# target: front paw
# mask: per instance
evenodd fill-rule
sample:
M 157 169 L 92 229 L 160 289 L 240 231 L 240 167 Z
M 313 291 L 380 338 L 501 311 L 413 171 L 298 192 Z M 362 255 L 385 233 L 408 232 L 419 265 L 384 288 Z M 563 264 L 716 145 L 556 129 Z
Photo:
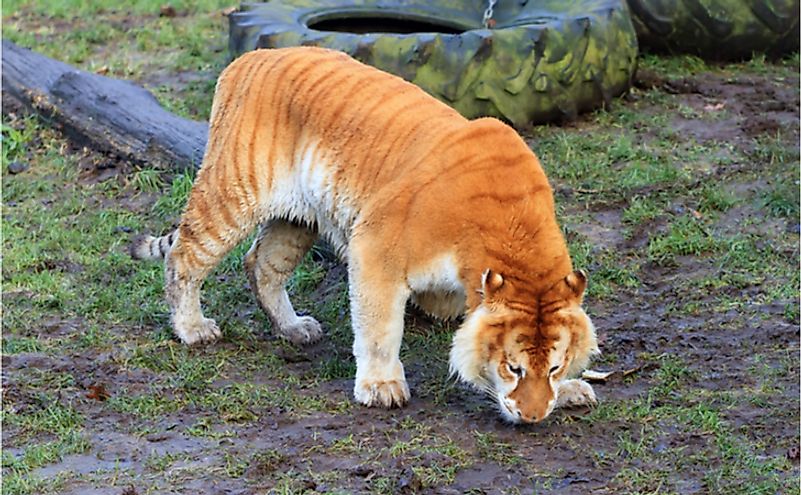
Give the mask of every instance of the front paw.
M 206 318 L 203 318 L 197 322 L 192 324 L 175 325 L 175 331 L 177 335 L 185 344 L 190 345 L 201 343 L 206 343 L 214 341 L 220 338 L 222 334 L 214 320 Z
M 573 379 L 559 383 L 557 403 L 557 407 L 565 407 L 592 406 L 597 404 L 597 398 L 591 385 L 583 380 Z
M 276 332 L 278 335 L 288 340 L 297 345 L 308 344 L 318 341 L 322 336 L 322 328 L 319 322 L 311 316 L 302 316 L 293 324 L 278 328 Z
M 388 380 L 371 380 L 369 379 L 357 380 L 354 389 L 354 395 L 356 400 L 363 405 L 370 407 L 379 407 L 390 408 L 403 406 L 410 398 L 410 392 L 405 378 L 401 377 L 400 379 Z

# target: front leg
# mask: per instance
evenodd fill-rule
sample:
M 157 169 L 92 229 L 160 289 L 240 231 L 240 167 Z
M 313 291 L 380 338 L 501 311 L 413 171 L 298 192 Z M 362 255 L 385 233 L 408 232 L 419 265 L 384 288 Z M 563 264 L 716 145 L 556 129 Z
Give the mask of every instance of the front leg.
M 592 406 L 597 404 L 597 398 L 591 385 L 583 380 L 577 379 L 564 380 L 558 384 L 558 390 L 556 407 L 565 407 Z
M 408 286 L 401 280 L 393 280 L 392 274 L 386 272 L 386 264 L 370 262 L 362 257 L 351 256 L 349 267 L 350 297 L 354 342 L 353 350 L 357 367 L 354 389 L 355 400 L 367 406 L 382 406 L 388 408 L 404 405 L 411 397 L 399 355 L 403 331 L 405 302 L 409 296 Z

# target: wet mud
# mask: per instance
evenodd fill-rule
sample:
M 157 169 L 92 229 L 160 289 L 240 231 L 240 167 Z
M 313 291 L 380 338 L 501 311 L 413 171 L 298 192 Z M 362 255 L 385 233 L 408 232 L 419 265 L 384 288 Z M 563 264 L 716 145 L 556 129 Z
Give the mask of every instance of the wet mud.
M 146 368 L 128 366 L 121 356 L 153 329 L 139 328 L 129 349 L 98 354 L 73 350 L 60 354 L 29 352 L 2 355 L 3 403 L 20 414 L 46 410 L 49 404 L 26 386 L 39 370 L 72 376 L 70 383 L 59 389 L 58 401 L 70 404 L 84 417 L 84 432 L 92 444 L 86 453 L 69 455 L 34 472 L 41 479 L 72 472 L 59 494 L 129 495 L 150 493 L 255 494 L 290 487 L 281 493 L 561 493 L 621 493 L 630 490 L 624 469 L 642 473 L 667 469 L 659 452 L 703 453 L 716 441 L 712 432 L 665 421 L 641 459 L 621 448 L 621 438 L 638 439 L 645 425 L 664 422 L 659 416 L 637 418 L 613 408 L 602 418 L 589 409 L 559 410 L 541 425 L 511 426 L 502 422 L 493 405 L 476 393 L 449 380 L 444 356 L 409 356 L 406 369 L 413 397 L 407 408 L 385 411 L 352 406 L 350 370 L 340 371 L 341 377 L 317 381 L 304 379 L 292 392 L 310 400 L 326 399 L 324 406 L 299 412 L 284 404 L 240 413 L 249 420 L 227 421 L 206 408 L 190 404 L 178 411 L 146 419 L 108 407 L 114 396 L 147 394 L 159 374 Z M 639 271 L 640 286 L 601 300 L 587 300 L 588 310 L 596 325 L 603 357 L 596 369 L 635 371 L 594 385 L 601 404 L 647 399 L 654 388 L 663 385 L 665 356 L 678 357 L 687 369 L 674 384 L 679 395 L 729 390 L 735 399 L 763 386 L 764 375 L 755 372 L 757 355 L 791 363 L 780 374 L 771 374 L 771 394 L 766 403 L 738 399 L 717 408 L 726 424 L 763 448 L 759 455 L 787 457 L 794 467 L 782 476 L 798 479 L 799 322 L 785 310 L 798 301 L 744 302 L 729 309 L 689 314 L 675 310 L 690 298 L 683 283 L 689 277 L 718 274 L 716 260 L 687 256 L 666 267 L 645 262 Z M 782 131 L 785 142 L 798 142 L 799 85 L 752 75 L 731 79 L 712 74 L 672 81 L 641 72 L 637 85 L 644 91 L 656 89 L 680 96 L 681 104 L 698 112 L 725 111 L 715 122 L 676 117 L 670 124 L 698 142 L 721 141 L 750 152 L 756 137 Z M 658 223 L 623 236 L 622 206 L 599 201 L 572 229 L 597 245 L 629 253 L 641 252 Z M 261 336 L 245 345 L 275 357 L 287 375 L 309 377 L 332 355 L 347 361 L 349 335 L 300 350 Z M 670 493 L 713 493 L 707 470 L 728 461 L 721 457 L 690 463 L 662 481 Z M 310 297 L 321 306 L 336 297 L 345 280 L 345 269 L 322 255 L 326 274 Z M 86 332 L 84 321 L 54 317 L 38 331 L 48 338 Z M 424 340 L 438 325 L 409 308 L 407 332 Z M 19 455 L 26 446 L 19 428 L 8 424 L 1 433 L 9 455 Z M 739 229 L 743 219 L 759 213 L 743 206 L 725 213 L 720 228 Z M 256 371 L 247 380 L 282 390 L 292 386 L 266 372 Z M 786 221 L 772 219 L 755 227 L 777 238 L 788 237 Z M 46 262 L 35 269 L 71 271 L 82 269 L 66 259 Z M 569 212 L 580 209 L 556 181 L 557 198 Z M 201 352 L 236 351 L 240 343 L 225 340 Z M 148 459 L 172 455 L 168 469 L 155 471 Z M 239 378 L 233 373 L 219 378 L 209 387 L 222 390 Z M 142 211 L 153 198 L 131 198 L 130 210 Z M 25 304 L 25 294 L 5 294 L 5 304 Z M 757 162 L 729 165 L 759 176 Z M 82 180 L 95 180 L 108 169 L 97 168 Z M 750 187 L 745 179 L 726 184 L 733 189 Z M 747 287 L 731 295 L 748 301 Z M 651 404 L 656 411 L 670 393 Z M 196 434 L 198 424 L 209 425 L 202 435 Z M 50 436 L 40 432 L 34 439 L 45 442 Z M 704 399 L 690 399 L 695 407 Z M 729 173 L 730 168 L 708 173 Z

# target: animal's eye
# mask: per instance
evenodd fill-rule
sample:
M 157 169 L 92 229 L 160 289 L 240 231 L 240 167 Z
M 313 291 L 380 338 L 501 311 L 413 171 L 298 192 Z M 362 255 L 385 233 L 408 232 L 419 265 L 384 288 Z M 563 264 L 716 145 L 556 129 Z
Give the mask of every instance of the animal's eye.
M 556 365 L 558 366 L 553 366 L 549 371 L 549 375 L 551 375 L 556 372 L 559 368 L 560 366 Z
M 519 366 L 515 365 L 513 365 L 509 363 L 507 366 L 509 371 L 519 377 L 522 378 L 523 374 L 523 368 Z

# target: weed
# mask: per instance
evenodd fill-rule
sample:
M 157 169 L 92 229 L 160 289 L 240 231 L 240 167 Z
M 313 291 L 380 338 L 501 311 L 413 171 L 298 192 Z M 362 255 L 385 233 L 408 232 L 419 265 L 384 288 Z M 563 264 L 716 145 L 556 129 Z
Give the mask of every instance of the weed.
M 250 467 L 259 475 L 268 476 L 279 468 L 286 458 L 284 454 L 277 450 L 273 449 L 266 449 L 254 453 L 250 460 Z
M 704 213 L 708 213 L 716 211 L 725 212 L 737 203 L 737 199 L 734 195 L 719 184 L 709 183 L 702 186 L 696 193 L 698 197 L 699 206 L 699 210 Z
M 630 201 L 628 207 L 623 211 L 622 220 L 625 224 L 637 225 L 649 222 L 664 214 L 664 208 L 663 201 L 658 198 L 652 197 L 634 196 Z
M 799 217 L 799 203 L 801 203 L 801 197 L 799 194 L 799 183 L 796 181 L 777 184 L 768 190 L 762 193 L 760 199 L 760 205 L 772 216 L 796 219 Z
M 141 192 L 150 193 L 156 193 L 161 191 L 164 186 L 160 171 L 155 169 L 141 169 L 134 172 L 131 182 L 132 187 Z
M 194 181 L 195 173 L 192 169 L 175 175 L 173 179 L 168 192 L 157 200 L 153 208 L 156 213 L 163 218 L 168 219 L 176 219 L 185 206 Z
M 690 255 L 698 256 L 715 252 L 720 248 L 720 241 L 711 235 L 698 220 L 690 216 L 682 216 L 671 222 L 667 233 L 653 236 L 648 245 L 648 256 L 651 261 L 664 264 L 673 260 L 675 256 Z
M 150 394 L 133 396 L 127 394 L 127 391 L 123 390 L 113 395 L 106 403 L 110 408 L 118 412 L 136 416 L 142 419 L 156 419 L 162 417 L 167 414 L 180 410 L 184 404 L 182 399 L 178 398 L 169 398 L 160 391 L 156 391 Z
M 36 121 L 34 117 L 27 117 L 20 123 L 18 127 L 13 127 L 6 122 L 4 118 L 0 125 L 2 147 L 2 162 L 3 172 L 6 173 L 8 164 L 13 161 L 22 158 L 26 152 L 28 143 L 32 140 L 38 130 Z
M 493 461 L 505 465 L 516 465 L 524 461 L 522 458 L 514 453 L 514 449 L 512 445 L 506 442 L 499 441 L 492 433 L 486 432 L 474 431 L 473 434 L 475 441 L 476 447 L 481 458 Z

